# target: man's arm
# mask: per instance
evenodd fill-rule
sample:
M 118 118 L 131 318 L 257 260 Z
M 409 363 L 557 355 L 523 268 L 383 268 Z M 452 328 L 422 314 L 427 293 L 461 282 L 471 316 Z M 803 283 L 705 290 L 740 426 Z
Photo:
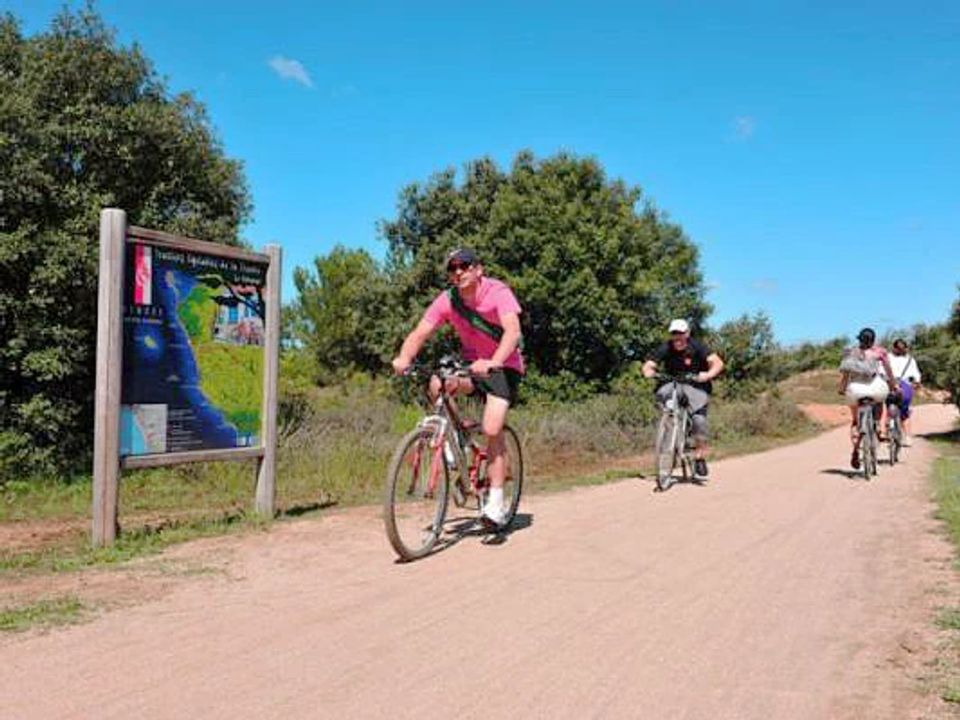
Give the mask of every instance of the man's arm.
M 893 372 L 888 355 L 884 354 L 882 357 L 882 363 L 886 374 L 887 384 L 891 391 L 895 392 L 898 388 L 898 382 L 896 377 Z
M 703 383 L 711 381 L 717 377 L 723 370 L 725 366 L 723 361 L 717 353 L 711 353 L 707 358 L 708 370 L 698 373 L 697 381 Z
M 840 374 L 840 383 L 838 389 L 838 394 L 844 395 L 848 384 L 850 375 L 849 372 L 841 371 Z
M 656 373 L 658 365 L 657 361 L 653 359 L 648 359 L 642 366 L 641 371 L 642 375 L 646 378 L 652 378 Z
M 500 314 L 499 318 L 503 331 L 497 348 L 490 359 L 480 359 L 471 364 L 471 371 L 479 375 L 486 375 L 492 370 L 501 368 L 509 357 L 517 348 L 522 335 L 520 326 L 519 315 L 513 312 Z
M 401 374 L 408 369 L 424 344 L 434 332 L 435 327 L 432 323 L 425 319 L 421 320 L 412 332 L 407 336 L 402 345 L 399 354 L 392 362 L 393 368 L 397 374 Z

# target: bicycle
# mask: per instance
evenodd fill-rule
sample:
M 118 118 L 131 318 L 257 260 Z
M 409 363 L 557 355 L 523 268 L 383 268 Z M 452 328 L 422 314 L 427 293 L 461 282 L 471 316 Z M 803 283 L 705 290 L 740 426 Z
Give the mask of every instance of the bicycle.
M 887 399 L 887 435 L 889 454 L 889 464 L 893 467 L 899 460 L 900 452 L 903 446 L 903 429 L 900 408 L 900 396 L 896 393 L 892 393 Z
M 384 503 L 384 519 L 387 537 L 402 561 L 418 560 L 432 552 L 444 530 L 451 487 L 455 506 L 476 511 L 477 515 L 469 522 L 471 526 L 481 521 L 481 513 L 490 485 L 487 475 L 487 453 L 480 426 L 462 418 L 447 388 L 447 378 L 470 377 L 468 367 L 460 363 L 443 363 L 437 368 L 429 370 L 421 366 L 413 368 L 406 374 L 424 382 L 424 390 L 433 376 L 440 377 L 440 391 L 434 401 L 428 400 L 427 414 L 398 443 L 387 470 Z M 506 475 L 504 485 L 505 521 L 495 529 L 500 533 L 508 529 L 516 514 L 523 486 L 523 459 L 518 434 L 508 425 L 504 425 Z
M 671 384 L 671 393 L 663 405 L 658 426 L 655 448 L 657 459 L 657 489 L 662 492 L 668 490 L 674 482 L 673 471 L 679 466 L 683 482 L 694 478 L 694 461 L 691 451 L 693 447 L 692 428 L 692 419 L 686 394 L 682 392 L 681 384 L 692 381 L 693 375 L 686 374 L 677 376 L 658 373 L 653 377 Z
M 861 470 L 865 480 L 870 480 L 871 476 L 877 476 L 877 439 L 876 424 L 874 414 L 874 401 L 869 398 L 861 398 L 858 403 L 858 417 L 857 424 L 859 439 L 859 447 L 861 459 Z

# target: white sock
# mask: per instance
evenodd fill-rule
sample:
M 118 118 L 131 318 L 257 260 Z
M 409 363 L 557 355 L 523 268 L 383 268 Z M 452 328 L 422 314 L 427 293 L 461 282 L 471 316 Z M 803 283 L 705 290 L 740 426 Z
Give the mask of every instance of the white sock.
M 503 505 L 504 495 L 502 487 L 491 487 L 487 503 L 489 507 L 500 509 Z

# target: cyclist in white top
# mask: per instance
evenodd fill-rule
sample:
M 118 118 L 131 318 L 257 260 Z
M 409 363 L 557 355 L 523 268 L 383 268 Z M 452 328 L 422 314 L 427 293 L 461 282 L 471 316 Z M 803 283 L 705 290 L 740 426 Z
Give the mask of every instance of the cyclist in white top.
M 897 338 L 892 345 L 892 353 L 889 357 L 890 364 L 894 379 L 898 381 L 900 390 L 899 399 L 900 414 L 903 425 L 904 434 L 909 438 L 909 423 L 911 403 L 916 390 L 920 387 L 922 376 L 918 365 L 915 359 L 909 352 L 909 346 L 903 338 Z

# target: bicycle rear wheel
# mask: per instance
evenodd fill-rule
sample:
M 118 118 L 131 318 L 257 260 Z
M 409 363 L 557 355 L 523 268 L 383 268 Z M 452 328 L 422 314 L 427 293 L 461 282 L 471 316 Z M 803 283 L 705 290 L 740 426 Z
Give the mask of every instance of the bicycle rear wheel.
M 868 451 L 868 462 L 865 464 L 868 470 L 870 476 L 877 476 L 878 472 L 878 445 L 877 434 L 874 420 L 871 413 L 868 423 L 868 431 L 865 440 L 865 446 Z
M 858 421 L 858 426 L 860 438 L 859 446 L 861 458 L 861 471 L 865 480 L 869 481 L 873 470 L 872 465 L 872 447 L 871 442 L 874 436 L 873 427 L 872 409 L 868 406 L 861 405 L 859 412 Z
M 512 522 L 517 512 L 523 488 L 524 476 L 524 470 L 522 450 L 518 435 L 509 425 L 505 425 L 503 431 L 505 447 L 505 475 L 503 488 L 504 498 L 504 518 L 502 528 L 506 529 Z M 487 498 L 489 487 L 486 462 L 480 469 L 479 485 L 481 486 L 480 495 L 480 506 L 481 510 Z M 483 446 L 485 440 L 479 427 L 471 432 L 475 435 L 473 444 Z
M 384 501 L 384 519 L 387 536 L 396 553 L 405 561 L 414 560 L 429 554 L 436 544 L 442 530 L 446 512 L 449 483 L 449 475 L 441 448 L 430 447 L 434 431 L 418 428 L 407 434 L 398 445 L 388 467 Z
M 902 446 L 902 426 L 899 414 L 899 410 L 892 406 L 890 410 L 891 416 L 891 420 L 889 424 L 888 439 L 889 444 L 890 462 L 891 466 L 895 464 L 899 461 L 900 450 Z

